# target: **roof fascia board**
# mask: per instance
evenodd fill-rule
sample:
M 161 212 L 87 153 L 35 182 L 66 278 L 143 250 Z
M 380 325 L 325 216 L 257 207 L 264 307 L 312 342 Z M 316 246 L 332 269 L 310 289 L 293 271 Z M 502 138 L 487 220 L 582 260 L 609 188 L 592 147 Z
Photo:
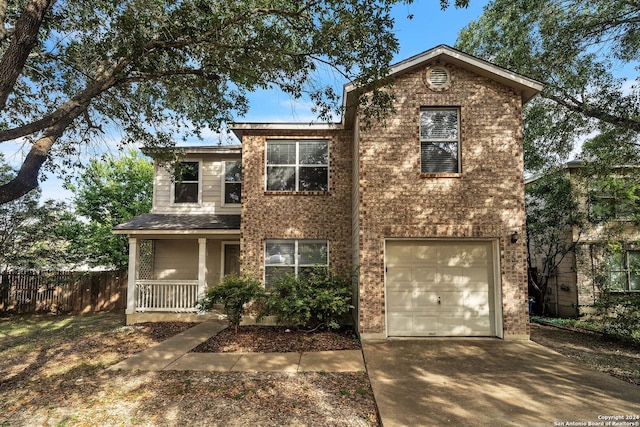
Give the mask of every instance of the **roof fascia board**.
M 113 229 L 111 233 L 118 234 L 143 235 L 174 235 L 178 236 L 193 235 L 224 235 L 239 234 L 241 229 L 227 229 L 223 230 L 209 229 L 194 229 L 176 230 L 154 229 Z
M 239 123 L 234 123 L 228 127 L 241 141 L 243 134 L 247 131 L 292 131 L 296 132 L 313 131 L 326 131 L 342 129 L 342 123 L 287 123 L 289 122 L 276 123 L 241 122 Z

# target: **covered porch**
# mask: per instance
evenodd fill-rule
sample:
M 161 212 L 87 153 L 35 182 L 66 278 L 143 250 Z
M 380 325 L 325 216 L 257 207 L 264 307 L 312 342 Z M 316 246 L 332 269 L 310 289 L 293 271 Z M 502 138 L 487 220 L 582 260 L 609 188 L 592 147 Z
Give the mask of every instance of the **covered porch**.
M 204 293 L 207 287 L 216 285 L 224 275 L 234 273 L 238 274 L 240 269 L 240 222 L 239 215 L 172 215 L 146 214 L 114 228 L 114 232 L 129 235 L 128 289 L 126 314 L 128 324 L 141 320 L 141 314 L 157 314 L 152 318 L 157 319 L 159 315 L 168 314 L 164 318 L 185 318 L 187 314 L 196 314 L 195 304 Z

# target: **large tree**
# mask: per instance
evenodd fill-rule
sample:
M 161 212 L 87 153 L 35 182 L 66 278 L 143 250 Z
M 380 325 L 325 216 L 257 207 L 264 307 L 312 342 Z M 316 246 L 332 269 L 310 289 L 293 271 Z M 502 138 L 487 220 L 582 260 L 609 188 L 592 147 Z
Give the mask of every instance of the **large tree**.
M 640 2 L 632 0 L 494 0 L 486 6 L 483 14 L 478 20 L 471 23 L 460 33 L 456 47 L 543 82 L 546 86 L 540 97 L 531 102 L 525 110 L 525 166 L 530 171 L 540 170 L 547 166 L 565 161 L 571 152 L 582 142 L 584 158 L 600 159 L 603 164 L 638 164 L 640 141 L 640 89 L 636 81 L 640 54 Z
M 413 0 L 73 0 L 28 0 L 9 2 L 0 0 L 0 142 L 20 140 L 31 147 L 16 178 L 0 184 L 0 204 L 15 199 L 37 186 L 39 173 L 43 165 L 53 166 L 52 158 L 73 154 L 106 131 L 122 130 L 124 144 L 133 141 L 156 147 L 171 146 L 175 139 L 200 134 L 205 127 L 217 131 L 227 122 L 248 111 L 247 92 L 258 88 L 277 87 L 296 99 L 305 95 L 314 101 L 319 118 L 326 119 L 340 109 L 339 96 L 330 85 L 320 83 L 315 73 L 318 68 L 328 68 L 357 83 L 367 83 L 383 77 L 399 43 L 392 32 L 393 20 L 388 12 L 395 3 L 409 3 Z M 383 111 L 389 106 L 389 98 L 374 90 L 374 95 L 361 101 L 373 107 L 371 113 Z M 465 6 L 468 0 L 455 0 L 455 6 Z M 441 0 L 444 9 L 450 2 Z
M 139 155 L 137 151 L 130 149 L 120 156 L 107 155 L 100 159 L 93 160 L 82 172 L 74 184 L 68 186 L 74 193 L 73 201 L 76 214 L 82 218 L 76 225 L 67 229 L 67 237 L 72 243 L 69 255 L 92 266 L 104 266 L 112 268 L 126 268 L 128 261 L 128 236 L 112 234 L 112 228 L 136 216 L 150 212 L 152 206 L 153 184 L 153 166 L 150 160 Z
M 67 255 L 69 243 L 65 236 L 69 224 L 75 223 L 75 219 L 68 211 L 66 205 L 62 202 L 50 200 L 40 203 L 41 194 L 39 189 L 34 189 L 19 199 L 0 205 L 0 271 L 8 269 L 55 269 L 68 267 L 70 259 Z M 7 181 L 15 177 L 15 172 L 4 160 L 4 156 L 0 152 L 0 180 Z

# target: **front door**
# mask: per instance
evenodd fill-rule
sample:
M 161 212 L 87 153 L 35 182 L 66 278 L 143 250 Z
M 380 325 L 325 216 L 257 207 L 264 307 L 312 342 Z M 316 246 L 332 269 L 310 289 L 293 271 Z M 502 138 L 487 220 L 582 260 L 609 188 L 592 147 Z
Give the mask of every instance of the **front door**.
M 223 273 L 225 276 L 229 274 L 233 274 L 240 275 L 240 262 L 239 258 L 240 254 L 240 244 L 224 244 L 224 269 Z

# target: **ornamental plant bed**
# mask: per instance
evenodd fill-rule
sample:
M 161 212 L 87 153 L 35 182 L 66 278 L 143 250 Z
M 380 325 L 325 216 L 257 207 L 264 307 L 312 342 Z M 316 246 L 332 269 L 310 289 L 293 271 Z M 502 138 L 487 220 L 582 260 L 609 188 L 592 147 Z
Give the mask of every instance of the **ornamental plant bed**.
M 190 351 L 195 353 L 214 352 L 228 353 L 235 352 L 249 352 L 270 353 L 293 352 L 307 352 L 341 350 L 361 350 L 360 342 L 352 328 L 345 327 L 335 331 L 325 330 L 307 331 L 279 326 L 247 325 L 240 326 L 237 333 L 233 328 L 227 328 Z

